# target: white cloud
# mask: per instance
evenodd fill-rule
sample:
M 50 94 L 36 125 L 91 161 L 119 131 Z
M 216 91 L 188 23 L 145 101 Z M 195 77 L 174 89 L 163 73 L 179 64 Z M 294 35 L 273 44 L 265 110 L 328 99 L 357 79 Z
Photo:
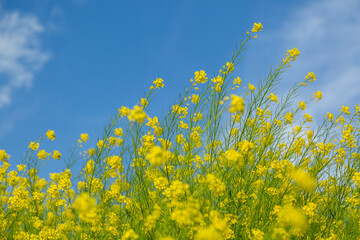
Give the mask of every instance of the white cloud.
M 24 105 L 26 106 L 21 106 L 7 111 L 6 115 L 3 115 L 1 119 L 0 120 L 0 140 L 4 140 L 13 131 L 16 126 L 20 124 L 24 124 L 24 123 L 28 117 L 29 118 L 33 112 L 37 110 L 38 106 L 37 105 L 29 104 Z
M 0 108 L 11 103 L 12 96 L 14 90 L 24 87 L 31 87 L 34 76 L 34 72 L 40 69 L 49 58 L 49 54 L 41 49 L 39 37 L 39 33 L 43 32 L 43 28 L 39 23 L 37 17 L 32 15 L 24 15 L 17 12 L 6 12 L 0 9 L 1 18 L 0 16 Z
M 313 71 L 317 76 L 317 81 L 309 84 L 304 92 L 311 93 L 319 90 L 323 92 L 323 96 L 322 100 L 314 104 L 305 111 L 314 116 L 314 122 L 321 122 L 327 111 L 336 114 L 343 105 L 351 106 L 350 111 L 354 113 L 353 105 L 360 104 L 360 8 L 360 0 L 319 0 L 317 1 L 308 1 L 308 5 L 294 10 L 290 12 L 289 17 L 283 25 L 281 29 L 278 33 L 283 40 L 288 49 L 296 47 L 300 50 L 301 54 L 294 64 L 290 77 L 300 81 L 304 78 L 307 73 Z M 304 99 L 303 93 L 298 100 Z M 309 125 L 316 128 L 320 125 Z M 329 175 L 333 175 L 332 171 Z
M 360 1 L 356 0 L 323 0 L 319 1 L 310 1 L 306 7 L 298 9 L 291 13 L 291 17 L 286 22 L 279 33 L 284 40 L 287 47 L 291 48 L 295 46 L 301 51 L 301 55 L 294 68 L 296 74 L 304 74 L 305 72 L 314 71 L 317 75 L 318 82 L 314 85 L 308 87 L 315 91 L 320 90 L 323 92 L 323 99 L 309 110 L 313 113 L 331 111 L 336 111 L 342 105 L 354 105 L 360 103 L 360 16 Z M 314 89 L 315 85 L 318 89 Z

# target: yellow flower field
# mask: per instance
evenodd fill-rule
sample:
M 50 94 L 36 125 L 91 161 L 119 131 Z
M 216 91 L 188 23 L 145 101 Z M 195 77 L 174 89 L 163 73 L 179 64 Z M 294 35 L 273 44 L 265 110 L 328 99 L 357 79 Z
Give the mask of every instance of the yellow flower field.
M 185 92 L 163 117 L 149 116 L 149 110 L 154 95 L 166 86 L 166 80 L 157 77 L 137 104 L 131 107 L 121 106 L 105 129 L 104 134 L 94 146 L 85 149 L 88 138 L 96 138 L 85 133 L 80 134 L 77 147 L 86 153 L 82 155 L 82 170 L 79 176 L 73 176 L 70 168 L 63 172 L 50 174 L 49 179 L 39 178 L 38 173 L 48 160 L 65 161 L 59 151 L 42 149 L 42 142 L 56 139 L 55 131 L 49 130 L 40 139 L 29 143 L 23 162 L 17 166 L 17 171 L 8 171 L 13 159 L 4 149 L 0 150 L 0 239 L 118 239 L 125 240 L 136 239 L 171 240 L 184 239 L 203 240 L 248 239 L 260 240 L 315 239 L 319 240 L 360 239 L 360 149 L 358 145 L 360 137 L 360 105 L 356 105 L 354 110 L 344 105 L 337 114 L 323 112 L 324 118 L 317 124 L 313 123 L 313 117 L 306 112 L 307 106 L 321 100 L 323 92 L 317 91 L 311 96 L 302 96 L 301 90 L 317 80 L 315 73 L 309 72 L 303 80 L 281 95 L 277 91 L 281 75 L 300 55 L 300 50 L 295 47 L 287 51 L 275 69 L 270 71 L 267 77 L 256 85 L 242 83 L 241 76 L 234 74 L 244 51 L 263 29 L 261 22 L 254 24 L 237 46 L 232 56 L 219 71 L 217 75 L 212 76 L 201 69 L 195 72 Z M 68 166 L 72 166 L 79 159 L 68 159 Z M 302 101 L 294 101 L 300 95 Z

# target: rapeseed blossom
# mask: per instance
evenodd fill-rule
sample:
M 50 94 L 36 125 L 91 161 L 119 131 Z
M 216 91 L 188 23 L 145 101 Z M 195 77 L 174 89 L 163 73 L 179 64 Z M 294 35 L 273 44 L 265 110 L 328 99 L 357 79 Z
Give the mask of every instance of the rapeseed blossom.
M 286 120 L 291 124 L 293 121 L 293 113 L 289 112 L 285 114 L 287 115 L 284 116 L 285 121 Z
M 141 98 L 140 103 L 140 105 L 144 108 L 149 104 L 146 98 Z
M 249 89 L 253 94 L 254 90 L 256 90 L 256 87 L 253 85 L 249 83 L 248 86 Z
M 346 114 L 349 115 L 350 115 L 349 107 L 348 106 L 344 106 L 343 104 L 341 111 Z
M 283 59 L 283 61 L 286 65 L 287 64 L 291 61 L 297 60 L 295 59 L 300 55 L 300 51 L 295 47 L 292 49 L 287 51 L 285 59 Z
M 10 158 L 10 155 L 7 154 L 5 150 L 0 150 L 0 161 L 4 162 Z
M 48 138 L 49 139 L 54 140 L 55 138 L 55 132 L 52 130 L 48 130 L 46 134 L 46 135 Z
M 59 153 L 59 151 L 55 150 L 53 152 L 53 158 L 56 159 L 60 160 L 60 159 L 62 155 L 62 154 Z
M 240 114 L 242 115 L 244 113 L 245 109 L 245 105 L 244 101 L 242 97 L 231 94 L 231 100 L 229 112 L 232 113 Z
M 308 228 L 308 223 L 305 216 L 300 210 L 295 208 L 295 207 L 288 205 L 284 206 L 284 208 L 283 206 L 278 214 L 278 221 L 280 225 L 280 226 L 284 227 L 288 226 L 296 229 L 297 230 L 304 231 Z
M 260 22 L 258 23 L 254 23 L 253 27 L 252 32 L 257 32 L 262 31 L 263 27 L 263 26 Z
M 30 142 L 29 146 L 27 147 L 33 150 L 38 150 L 39 146 L 39 143 L 37 142 L 38 143 Z
M 167 159 L 167 155 L 166 154 L 162 148 L 158 146 L 153 146 L 150 150 L 146 155 L 146 159 L 150 162 L 152 166 L 156 167 L 160 167 L 163 163 L 165 163 Z
M 312 177 L 306 172 L 303 170 L 299 169 L 291 173 L 292 178 L 294 179 L 297 184 L 306 191 L 310 193 L 314 191 L 315 187 L 315 179 Z
M 318 91 L 314 93 L 313 96 L 315 97 L 316 101 L 318 101 L 322 99 L 322 92 L 320 91 Z
M 316 74 L 315 76 L 314 72 L 310 72 L 306 75 L 305 80 L 309 80 L 309 82 L 317 81 L 316 80 Z
M 44 150 L 39 150 L 39 152 L 37 154 L 38 158 L 42 160 L 46 159 L 49 155 L 50 155 L 52 154 L 48 153 Z
M 305 102 L 301 101 L 300 100 L 298 107 L 299 108 L 303 110 L 307 109 L 306 108 L 306 106 Z
M 117 136 L 123 136 L 124 135 L 123 131 L 121 127 L 118 127 L 120 128 L 116 128 L 114 131 L 114 134 Z
M 89 138 L 89 137 L 87 133 L 82 133 L 80 136 L 80 141 L 79 139 L 80 144 L 81 142 L 85 142 L 86 143 Z
M 279 101 L 277 96 L 272 93 L 271 92 L 269 96 L 266 97 L 269 99 L 274 102 L 278 103 Z
M 360 105 L 356 105 L 354 111 L 344 104 L 337 114 L 326 113 L 319 125 L 311 124 L 313 117 L 304 111 L 313 101 L 303 98 L 299 93 L 302 87 L 316 80 L 316 74 L 311 72 L 286 95 L 275 95 L 280 78 L 271 76 L 279 76 L 301 52 L 296 48 L 288 50 L 285 58 L 262 82 L 240 89 L 241 79 L 233 75 L 244 46 L 256 36 L 252 34 L 262 30 L 262 23 L 255 23 L 253 29 L 233 55 L 209 81 L 204 69 L 195 73 L 195 78 L 178 101 L 172 104 L 164 117 L 148 116 L 146 112 L 156 90 L 164 87 L 163 80 L 158 77 L 133 109 L 122 106 L 104 129 L 104 134 L 86 150 L 81 145 L 89 140 L 88 134 L 83 133 L 69 156 L 64 159 L 66 170 L 59 173 L 50 173 L 47 179 L 38 176 L 51 154 L 54 159 L 64 158 L 56 149 L 38 149 L 44 139 L 55 139 L 55 132 L 49 129 L 44 136 L 30 143 L 19 164 L 12 165 L 8 162 L 10 155 L 4 150 L 0 150 L 0 234 L 3 239 L 110 239 L 157 239 L 164 240 L 187 239 L 199 240 L 204 239 L 253 239 L 257 240 L 274 239 L 356 239 L 360 234 L 358 226 L 360 175 L 359 161 Z M 77 175 L 69 169 L 76 163 L 82 165 Z M 323 96 L 319 90 L 313 96 L 318 102 Z M 239 92 L 232 95 L 232 89 Z
M 234 77 L 233 85 L 237 84 L 240 85 L 241 85 L 242 81 L 241 81 L 240 77 L 236 77 L 235 79 Z
M 144 113 L 143 108 L 137 105 L 130 111 L 130 112 L 128 116 L 129 121 L 134 121 L 139 123 L 139 124 L 143 123 L 143 122 L 147 116 L 145 112 Z
M 304 122 L 312 122 L 312 116 L 306 113 L 304 115 Z
M 195 82 L 198 83 L 205 83 L 207 80 L 208 79 L 204 70 L 199 70 L 201 71 L 196 71 L 195 74 Z
M 157 77 L 155 81 L 153 81 L 154 86 L 151 86 L 150 89 L 151 89 L 158 88 L 156 89 L 162 88 L 164 87 L 163 80 L 164 79 L 158 78 Z
M 194 238 L 194 240 L 223 240 L 223 238 L 219 232 L 214 228 L 212 227 L 208 227 L 210 228 L 204 228 L 197 232 Z
M 126 231 L 123 235 L 121 239 L 122 240 L 134 240 L 139 238 L 139 235 L 132 229 L 130 229 Z
M 328 112 L 327 113 L 326 117 L 328 118 L 330 122 L 332 122 L 334 118 L 334 115 Z
M 127 107 L 123 106 L 119 109 L 118 110 L 118 111 L 121 117 L 128 116 L 130 112 L 130 109 Z
M 191 102 L 195 104 L 199 103 L 200 100 L 199 95 L 195 94 L 193 94 L 191 100 Z
M 263 240 L 264 236 L 264 234 L 261 230 L 257 229 L 252 229 L 252 233 L 253 237 L 250 239 L 255 240 Z
M 81 221 L 88 222 L 94 222 L 96 221 L 98 217 L 97 212 L 96 201 L 93 197 L 92 199 L 87 192 L 82 192 L 77 198 L 72 205 L 72 208 L 76 210 Z

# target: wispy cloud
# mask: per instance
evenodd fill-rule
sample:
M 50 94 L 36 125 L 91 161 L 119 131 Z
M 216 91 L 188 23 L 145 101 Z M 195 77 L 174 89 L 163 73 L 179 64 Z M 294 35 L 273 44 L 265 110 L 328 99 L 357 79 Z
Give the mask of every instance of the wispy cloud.
M 342 104 L 353 105 L 360 103 L 360 17 L 360 1 L 356 0 L 323 0 L 319 1 L 310 1 L 308 5 L 291 13 L 291 17 L 284 24 L 279 33 L 286 45 L 290 47 L 296 46 L 301 52 L 301 58 L 296 62 L 295 72 L 303 74 L 308 71 L 314 71 L 318 77 L 318 81 L 315 86 L 323 92 L 323 99 L 309 110 L 314 113 L 328 111 L 336 111 Z
M 24 15 L 17 12 L 7 12 L 0 9 L 0 108 L 11 103 L 14 90 L 24 87 L 31 87 L 34 77 L 34 72 L 42 68 L 43 64 L 49 59 L 49 53 L 42 50 L 40 42 L 39 34 L 44 31 L 36 16 L 32 15 Z
M 26 106 L 22 106 L 9 110 L 5 116 L 4 114 L 0 120 L 0 140 L 4 140 L 10 134 L 11 134 L 15 127 L 20 124 L 23 124 L 26 120 L 33 112 L 37 110 L 38 106 L 34 105 L 27 104 Z

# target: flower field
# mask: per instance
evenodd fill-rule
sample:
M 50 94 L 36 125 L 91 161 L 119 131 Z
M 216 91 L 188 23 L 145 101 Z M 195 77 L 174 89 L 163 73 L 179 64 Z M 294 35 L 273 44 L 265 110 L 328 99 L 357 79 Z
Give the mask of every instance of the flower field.
M 128 240 L 133 239 L 174 240 L 181 239 L 206 240 L 247 239 L 260 240 L 315 239 L 319 240 L 360 239 L 360 149 L 358 145 L 360 136 L 360 104 L 353 109 L 344 105 L 336 114 L 327 112 L 318 124 L 313 123 L 313 117 L 306 112 L 307 106 L 321 100 L 322 92 L 316 90 L 312 96 L 301 95 L 301 90 L 317 80 L 315 73 L 310 72 L 299 82 L 281 95 L 276 93 L 281 80 L 281 75 L 301 54 L 297 48 L 288 50 L 277 66 L 258 84 L 245 83 L 234 72 L 243 57 L 243 52 L 263 29 L 262 23 L 254 23 L 253 27 L 236 47 L 231 57 L 214 77 L 200 69 L 195 72 L 186 90 L 163 117 L 150 116 L 149 111 L 154 95 L 165 87 L 166 81 L 157 77 L 137 105 L 130 107 L 122 106 L 104 129 L 104 134 L 94 146 L 87 148 L 88 134 L 81 133 L 74 156 L 81 151 L 86 152 L 78 157 L 64 159 L 59 151 L 42 149 L 42 142 L 55 140 L 55 132 L 51 129 L 39 139 L 30 143 L 21 164 L 17 165 L 17 171 L 8 169 L 12 164 L 12 158 L 4 149 L 0 150 L 0 239 L 115 239 Z M 47 161 L 55 159 L 67 162 L 68 169 L 64 172 L 52 173 L 47 180 L 37 175 Z M 80 162 L 82 170 L 77 177 L 72 174 L 71 167 Z

